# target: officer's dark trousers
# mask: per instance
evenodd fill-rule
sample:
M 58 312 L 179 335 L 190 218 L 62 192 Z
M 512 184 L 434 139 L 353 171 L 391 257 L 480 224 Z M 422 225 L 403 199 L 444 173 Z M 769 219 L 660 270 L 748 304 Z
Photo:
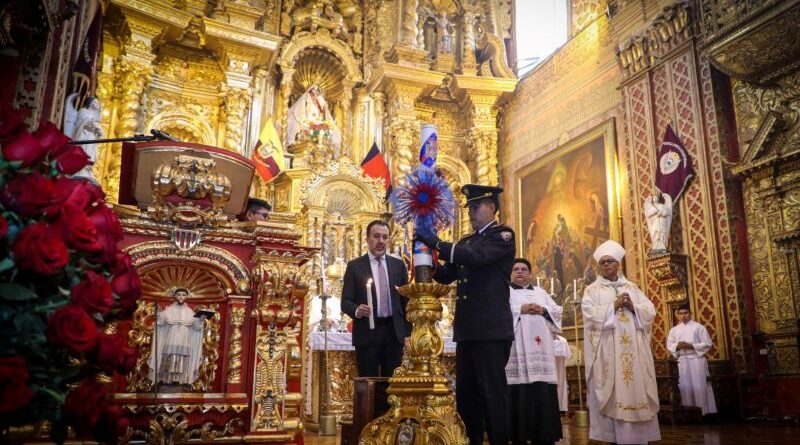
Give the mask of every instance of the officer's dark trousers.
M 471 445 L 479 445 L 483 443 L 484 429 L 488 432 L 489 441 L 493 445 L 506 445 L 508 441 L 508 430 L 507 385 L 505 367 L 509 357 L 511 342 L 504 340 L 495 341 L 458 341 L 456 353 L 456 392 L 457 410 L 465 424 Z

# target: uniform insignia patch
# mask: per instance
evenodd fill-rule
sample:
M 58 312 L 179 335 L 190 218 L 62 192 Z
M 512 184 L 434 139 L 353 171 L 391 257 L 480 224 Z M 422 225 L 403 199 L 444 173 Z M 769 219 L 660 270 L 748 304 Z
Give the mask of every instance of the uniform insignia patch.
M 501 237 L 507 242 L 511 240 L 513 236 L 513 233 L 509 231 L 504 231 L 500 233 Z

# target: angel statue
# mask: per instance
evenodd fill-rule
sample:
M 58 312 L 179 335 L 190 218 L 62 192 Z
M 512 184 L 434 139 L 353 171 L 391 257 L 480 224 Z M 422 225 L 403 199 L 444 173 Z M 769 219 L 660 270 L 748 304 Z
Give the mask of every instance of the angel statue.
M 88 140 L 101 139 L 104 135 L 104 131 L 101 124 L 102 117 L 101 110 L 101 106 L 97 98 L 91 97 L 87 98 L 83 107 L 79 109 L 75 108 L 79 96 L 78 92 L 68 95 L 65 106 L 64 133 L 73 140 Z M 73 175 L 73 177 L 80 177 L 98 183 L 93 174 L 92 168 L 98 157 L 98 144 L 83 144 L 81 147 L 90 159 L 91 163 L 78 172 Z
M 644 202 L 644 212 L 651 241 L 651 253 L 658 253 L 667 251 L 673 207 L 672 197 L 668 194 L 664 193 L 660 193 L 646 198 Z
M 327 139 L 333 147 L 339 149 L 341 145 L 341 133 L 331 115 L 329 107 L 318 85 L 314 84 L 306 92 L 301 95 L 289 109 L 287 125 L 287 146 L 298 140 L 308 139 L 317 141 Z

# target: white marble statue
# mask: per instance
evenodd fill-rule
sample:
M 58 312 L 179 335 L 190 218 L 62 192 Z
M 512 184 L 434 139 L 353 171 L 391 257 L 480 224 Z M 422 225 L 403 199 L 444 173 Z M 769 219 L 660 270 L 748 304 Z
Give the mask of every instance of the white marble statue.
M 341 147 L 341 133 L 332 117 L 329 107 L 318 85 L 312 85 L 304 94 L 299 97 L 289 109 L 287 123 L 287 145 L 293 144 L 296 140 L 305 138 L 310 139 L 315 132 L 320 140 L 328 138 L 331 145 L 337 148 Z
M 73 140 L 82 140 L 101 139 L 104 135 L 104 131 L 101 124 L 102 116 L 102 110 L 98 99 L 91 97 L 87 99 L 83 107 L 79 109 L 76 108 L 76 102 L 78 97 L 78 93 L 72 93 L 67 98 L 65 108 L 64 126 L 63 130 L 65 134 Z M 89 180 L 95 183 L 99 183 L 92 173 L 93 165 L 96 161 L 98 156 L 98 144 L 83 144 L 81 147 L 90 159 L 91 163 L 78 172 L 73 175 L 73 177 L 81 177 Z
M 202 356 L 203 331 L 205 323 L 205 315 L 195 316 L 195 311 L 186 304 L 189 293 L 188 289 L 178 288 L 173 291 L 174 302 L 158 313 L 154 337 L 155 353 L 151 355 L 149 362 L 151 380 L 170 385 L 191 385 L 197 378 Z
M 644 202 L 644 212 L 652 245 L 651 252 L 664 252 L 668 250 L 668 245 L 673 206 L 671 195 L 664 193 L 646 198 Z

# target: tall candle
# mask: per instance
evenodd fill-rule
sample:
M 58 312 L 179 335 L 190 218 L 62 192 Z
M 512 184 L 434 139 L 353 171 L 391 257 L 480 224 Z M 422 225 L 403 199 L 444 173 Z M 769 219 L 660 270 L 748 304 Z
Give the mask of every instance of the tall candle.
M 369 325 L 371 330 L 374 330 L 375 326 L 375 323 L 373 315 L 374 311 L 373 312 L 372 293 L 372 285 L 373 281 L 372 278 L 369 278 L 366 283 L 367 299 L 367 304 L 369 307 L 370 314 L 369 315 Z
M 554 295 L 554 279 L 552 276 L 550 281 L 551 289 L 551 294 Z
M 577 281 L 575 278 L 573 281 L 573 301 L 576 301 L 577 303 Z
M 541 287 L 540 284 L 540 278 L 538 275 L 536 278 L 537 282 L 536 280 L 537 284 L 537 287 Z

